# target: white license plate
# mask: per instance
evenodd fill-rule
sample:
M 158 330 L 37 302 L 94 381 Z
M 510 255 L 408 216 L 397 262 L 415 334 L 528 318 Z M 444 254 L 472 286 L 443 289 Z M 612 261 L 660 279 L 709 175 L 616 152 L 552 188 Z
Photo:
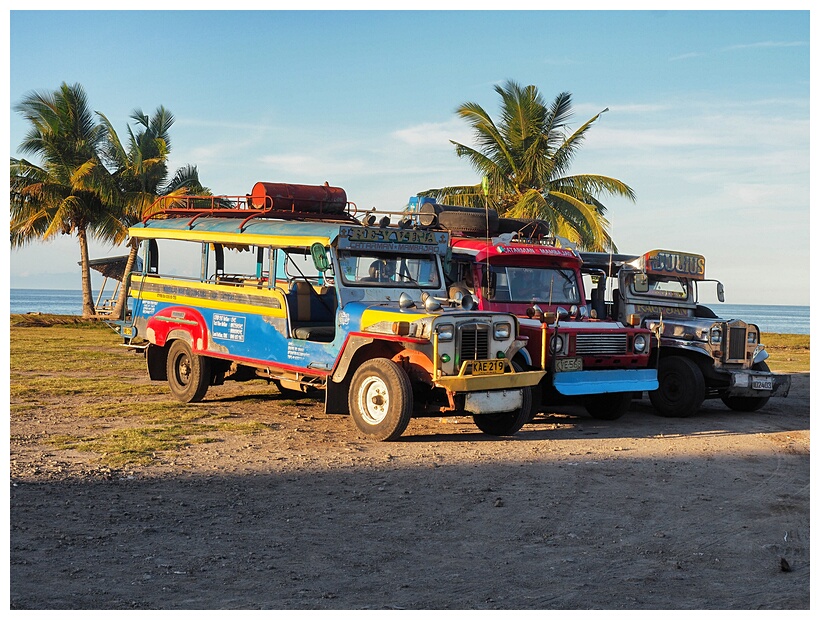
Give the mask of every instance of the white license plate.
M 771 378 L 765 377 L 758 377 L 752 376 L 751 381 L 751 388 L 757 390 L 764 390 L 771 391 L 773 388 L 773 383 Z
M 556 372 L 580 371 L 583 370 L 583 360 L 579 357 L 574 358 L 566 358 L 556 359 L 555 364 L 555 368 Z

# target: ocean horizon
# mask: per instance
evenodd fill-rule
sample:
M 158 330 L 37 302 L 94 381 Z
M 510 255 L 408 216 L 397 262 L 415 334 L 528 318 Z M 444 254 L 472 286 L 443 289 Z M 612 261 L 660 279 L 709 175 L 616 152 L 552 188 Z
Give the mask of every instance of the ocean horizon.
M 716 313 L 726 319 L 739 319 L 758 325 L 762 332 L 793 334 L 810 334 L 810 306 L 777 305 L 721 304 L 720 302 L 709 305 Z M 82 292 L 75 290 L 51 289 L 30 289 L 10 288 L 10 314 L 20 314 L 35 313 L 80 316 L 82 312 Z M 92 296 L 96 303 L 99 291 L 95 290 Z

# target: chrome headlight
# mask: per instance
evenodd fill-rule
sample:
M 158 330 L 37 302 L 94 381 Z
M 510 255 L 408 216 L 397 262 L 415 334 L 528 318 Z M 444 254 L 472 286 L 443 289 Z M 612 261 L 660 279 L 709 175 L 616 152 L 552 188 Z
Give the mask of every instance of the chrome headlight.
M 493 328 L 493 335 L 495 340 L 506 340 L 510 338 L 511 332 L 511 324 L 506 322 L 500 323 L 494 323 Z
M 439 341 L 449 341 L 453 340 L 454 334 L 454 326 L 451 324 L 442 324 L 437 326 L 437 330 L 438 336 Z
M 556 335 L 551 338 L 550 344 L 550 348 L 553 353 L 561 353 L 564 349 L 564 342 L 563 337 L 559 335 Z
M 636 336 L 633 343 L 634 350 L 638 353 L 642 353 L 646 348 L 647 342 L 645 336 L 641 334 Z
M 713 327 L 710 331 L 710 342 L 713 344 L 720 344 L 722 341 L 722 331 L 720 327 Z

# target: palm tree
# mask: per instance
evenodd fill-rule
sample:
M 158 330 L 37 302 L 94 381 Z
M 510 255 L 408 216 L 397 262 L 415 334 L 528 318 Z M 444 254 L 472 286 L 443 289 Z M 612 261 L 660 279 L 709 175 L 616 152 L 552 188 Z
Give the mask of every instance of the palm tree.
M 127 145 L 123 144 L 110 121 L 102 114 L 98 113 L 105 129 L 104 159 L 113 171 L 114 178 L 122 196 L 121 207 L 118 218 L 125 231 L 143 217 L 147 209 L 161 196 L 171 196 L 192 193 L 202 195 L 211 192 L 200 184 L 196 166 L 185 166 L 178 169 L 169 180 L 167 161 L 171 149 L 169 131 L 175 119 L 169 111 L 161 105 L 150 118 L 139 109 L 134 110 L 131 117 L 138 125 L 136 134 L 129 125 Z M 132 240 L 129 244 L 129 254 L 123 275 L 124 281 L 132 270 L 139 247 Z M 112 315 L 115 319 L 122 317 L 126 302 L 127 286 L 122 286 Z
M 501 99 L 501 117 L 497 124 L 479 104 L 469 102 L 462 104 L 456 112 L 474 128 L 476 149 L 453 141 L 458 157 L 465 157 L 487 181 L 471 186 L 455 186 L 427 190 L 419 195 L 432 197 L 443 204 L 466 206 L 492 206 L 503 216 L 545 219 L 553 232 L 589 250 L 604 251 L 616 248 L 608 232 L 609 224 L 605 217 L 606 207 L 597 197 L 602 194 L 623 196 L 634 201 L 635 197 L 632 189 L 621 181 L 607 176 L 586 174 L 574 175 L 568 174 L 574 156 L 582 144 L 586 133 L 603 112 L 594 116 L 574 132 L 569 133 L 568 125 L 571 115 L 571 95 L 565 92 L 558 95 L 548 108 L 535 85 L 523 87 L 513 81 L 508 81 L 502 86 L 494 86 Z
M 112 209 L 117 200 L 117 191 L 110 174 L 98 157 L 98 148 L 103 135 L 102 127 L 94 121 L 84 90 L 79 84 L 69 85 L 64 83 L 53 93 L 30 93 L 15 107 L 32 125 L 18 149 L 22 152 L 38 156 L 42 163 L 38 165 L 24 159 L 10 158 L 10 235 L 12 248 L 21 247 L 37 240 L 48 240 L 59 234 L 76 234 L 80 245 L 83 300 L 83 317 L 92 317 L 95 312 L 91 289 L 88 249 L 88 237 L 104 239 L 114 237 L 121 228 Z

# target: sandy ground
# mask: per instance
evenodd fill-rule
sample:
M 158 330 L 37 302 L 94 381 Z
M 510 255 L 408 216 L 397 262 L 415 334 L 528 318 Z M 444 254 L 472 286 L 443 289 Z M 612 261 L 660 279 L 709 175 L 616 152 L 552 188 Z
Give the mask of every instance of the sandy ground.
M 155 465 L 114 470 L 101 465 L 96 454 L 51 449 L 48 437 L 91 422 L 61 414 L 57 406 L 11 419 L 10 466 L 10 609 L 808 609 L 810 604 L 809 475 L 809 374 L 798 374 L 788 398 L 774 399 L 761 411 L 749 414 L 730 413 L 719 401 L 707 401 L 697 416 L 679 421 L 653 416 L 647 399 L 635 401 L 629 414 L 614 422 L 595 421 L 580 409 L 566 408 L 541 415 L 511 439 L 483 436 L 467 418 L 413 420 L 400 442 L 376 443 L 359 438 L 349 418 L 326 415 L 315 401 L 288 402 L 272 387 L 265 403 L 243 400 L 243 384 L 212 387 L 201 406 L 220 408 L 239 420 L 261 420 L 268 429 L 255 435 L 224 434 L 217 441 L 162 455 Z M 114 427 L 123 421 L 93 420 Z

